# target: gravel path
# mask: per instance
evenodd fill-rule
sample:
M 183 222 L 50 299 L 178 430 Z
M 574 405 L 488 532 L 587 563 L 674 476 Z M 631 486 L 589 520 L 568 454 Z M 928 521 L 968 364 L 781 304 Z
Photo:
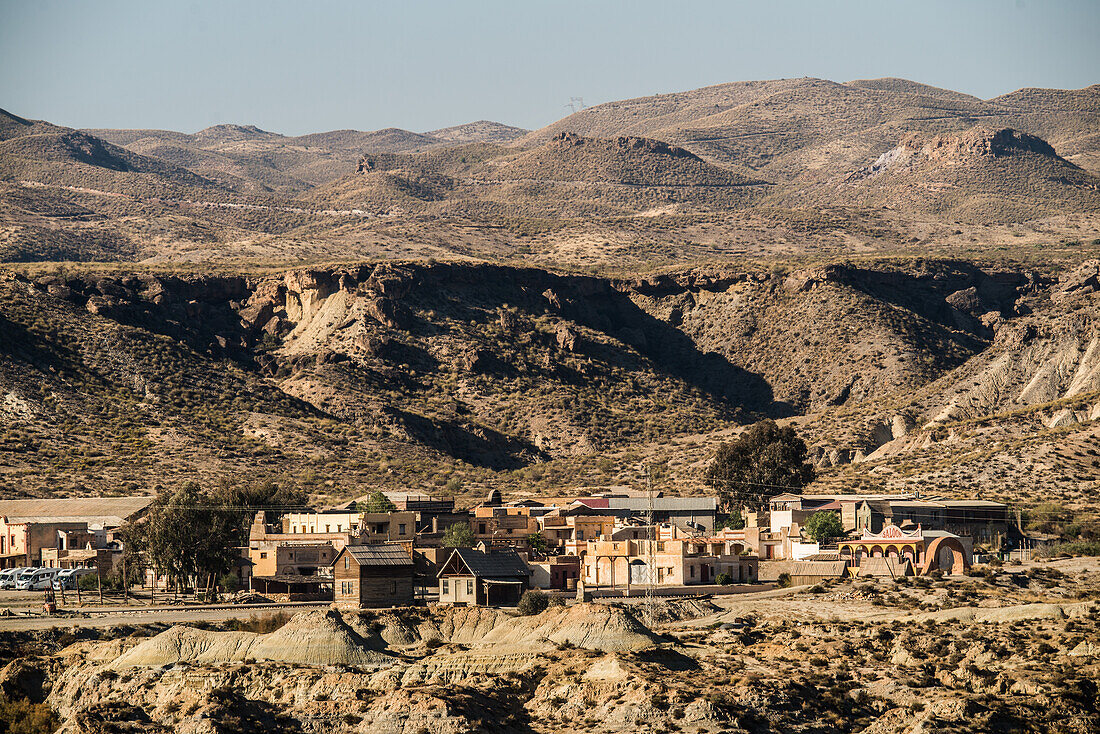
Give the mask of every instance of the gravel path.
M 154 623 L 174 623 L 200 621 L 222 621 L 235 618 L 246 618 L 254 615 L 263 616 L 283 611 L 292 613 L 306 609 L 328 607 L 328 602 L 290 604 L 272 604 L 252 606 L 227 606 L 191 608 L 183 607 L 151 609 L 131 608 L 127 610 L 107 610 L 100 612 L 88 610 L 89 616 L 21 616 L 0 618 L 0 633 L 7 631 L 26 631 L 46 629 L 54 627 L 108 627 L 122 625 L 136 625 Z

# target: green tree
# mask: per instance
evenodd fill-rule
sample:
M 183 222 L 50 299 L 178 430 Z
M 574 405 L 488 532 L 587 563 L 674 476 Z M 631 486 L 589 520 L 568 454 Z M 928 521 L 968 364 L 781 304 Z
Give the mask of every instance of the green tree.
M 840 518 L 836 512 L 826 510 L 813 513 L 806 521 L 805 528 L 808 535 L 816 542 L 823 542 L 831 538 L 837 538 L 844 535 L 844 530 Z
M 169 577 L 177 583 L 189 583 L 198 588 L 211 576 L 228 572 L 236 556 L 241 534 L 241 510 L 228 508 L 215 497 L 204 491 L 195 482 L 188 482 L 174 492 L 162 492 L 150 507 L 143 518 L 132 526 L 126 535 L 126 541 L 134 547 L 160 575 Z
M 387 498 L 382 491 L 377 490 L 370 494 L 358 509 L 363 512 L 370 513 L 378 513 L 391 512 L 397 509 L 395 504 Z
M 720 531 L 725 528 L 736 530 L 745 528 L 745 519 L 738 509 L 734 509 L 729 515 L 719 515 L 715 529 Z
M 785 492 L 798 492 L 816 476 L 812 465 L 806 462 L 807 448 L 805 443 L 790 426 L 780 428 L 773 420 L 765 420 L 755 424 L 735 440 L 721 445 L 705 474 L 705 481 L 717 491 L 728 506 L 744 505 L 755 510 L 761 510 L 770 498 Z
M 459 548 L 472 548 L 476 540 L 475 536 L 468 523 L 457 523 L 446 528 L 441 542 L 444 547 Z
M 531 550 L 536 554 L 542 556 L 548 551 L 548 543 L 545 537 L 539 531 L 526 536 L 527 543 Z

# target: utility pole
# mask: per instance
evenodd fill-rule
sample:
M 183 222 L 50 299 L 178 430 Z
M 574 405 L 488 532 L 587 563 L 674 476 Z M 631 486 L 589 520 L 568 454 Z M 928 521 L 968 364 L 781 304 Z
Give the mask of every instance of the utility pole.
M 655 599 L 654 594 L 656 570 L 655 566 L 656 558 L 656 545 L 658 535 L 654 517 L 654 502 L 651 469 L 647 461 L 644 465 L 646 473 L 646 487 L 648 503 L 647 507 L 646 520 L 650 530 L 650 539 L 647 545 L 647 552 L 646 563 L 647 575 L 643 605 L 644 615 L 647 625 L 652 626 L 655 617 L 654 610 Z
M 575 113 L 586 108 L 582 97 L 570 97 L 569 102 L 563 107 L 570 109 L 571 113 Z

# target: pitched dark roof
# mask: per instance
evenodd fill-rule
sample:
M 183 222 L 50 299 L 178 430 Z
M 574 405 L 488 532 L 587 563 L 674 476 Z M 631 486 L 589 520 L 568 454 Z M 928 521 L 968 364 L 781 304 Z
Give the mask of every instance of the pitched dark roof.
M 413 566 L 413 560 L 401 545 L 377 544 L 369 545 L 346 546 L 345 550 L 354 557 L 357 563 L 361 566 Z
M 456 548 L 438 573 L 441 577 L 453 558 L 457 555 L 474 576 L 482 578 L 508 578 L 520 576 L 528 577 L 530 572 L 525 562 L 514 550 L 508 549 L 495 550 L 487 554 L 479 550 L 466 548 Z

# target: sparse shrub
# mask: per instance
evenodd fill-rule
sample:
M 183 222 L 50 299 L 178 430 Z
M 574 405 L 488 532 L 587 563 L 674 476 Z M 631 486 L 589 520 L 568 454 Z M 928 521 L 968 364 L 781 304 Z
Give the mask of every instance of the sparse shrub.
M 226 629 L 233 631 L 241 631 L 265 634 L 276 631 L 290 621 L 291 615 L 284 611 L 279 611 L 272 614 L 261 615 L 253 614 L 246 620 L 240 619 L 230 619 L 225 622 Z
M 715 579 L 716 584 L 721 585 L 730 585 L 733 583 L 733 579 L 732 575 L 726 572 L 724 572 L 717 575 Z
M 522 596 L 517 606 L 517 610 L 521 615 L 528 616 L 532 616 L 540 614 L 547 609 L 550 603 L 550 599 L 546 593 L 536 590 L 527 590 Z
M 26 699 L 11 701 L 0 697 L 0 729 L 11 734 L 49 734 L 55 731 L 60 723 L 54 711 L 45 703 L 33 703 Z

